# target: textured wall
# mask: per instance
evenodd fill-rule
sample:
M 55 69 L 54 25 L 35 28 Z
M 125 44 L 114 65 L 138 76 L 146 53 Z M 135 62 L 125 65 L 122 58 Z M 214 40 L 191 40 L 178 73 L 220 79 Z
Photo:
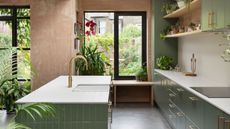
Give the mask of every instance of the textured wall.
M 53 79 L 60 75 L 67 74 L 68 67 L 68 63 L 70 59 L 74 54 L 74 44 L 73 46 L 74 39 L 74 22 L 76 21 L 75 0 L 31 0 L 31 36 L 32 40 L 31 53 L 32 62 L 35 68 L 36 74 L 33 80 L 33 89 L 36 89 Z
M 179 39 L 179 63 L 183 70 L 185 71 L 189 71 L 191 66 L 190 64 L 190 60 L 193 52 L 195 55 L 197 59 L 197 70 L 198 76 L 206 78 L 210 80 L 213 80 L 217 82 L 220 82 L 220 87 L 222 85 L 221 84 L 230 85 L 230 81 L 229 76 L 230 78 L 230 63 L 228 63 L 224 62 L 222 58 L 220 57 L 224 49 L 224 47 L 220 47 L 219 44 L 228 42 L 220 35 L 222 34 L 216 35 L 212 33 L 201 33 L 201 34 L 189 36 L 182 38 Z

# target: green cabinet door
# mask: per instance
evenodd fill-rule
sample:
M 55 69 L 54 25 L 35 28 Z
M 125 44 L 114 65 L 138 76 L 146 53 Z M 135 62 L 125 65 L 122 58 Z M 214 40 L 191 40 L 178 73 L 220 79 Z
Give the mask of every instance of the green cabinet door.
M 225 28 L 225 1 L 227 0 L 212 0 L 213 4 L 212 2 L 212 6 L 213 10 L 212 8 L 213 13 L 211 17 L 212 21 L 211 24 L 213 24 L 213 29 L 221 29 Z
M 212 30 L 212 28 L 210 24 L 211 24 L 211 14 L 210 14 L 212 11 L 212 5 L 213 1 L 212 3 L 213 0 L 202 0 L 202 4 L 201 19 L 201 23 L 202 31 L 208 31 Z
M 225 10 L 226 3 L 225 1 L 227 0 L 202 0 L 202 16 L 201 21 L 202 29 L 203 31 L 207 31 L 219 29 L 222 29 L 226 27 L 226 25 L 225 25 L 227 21 L 225 20 L 227 16 L 228 17 L 229 17 L 225 12 L 229 10 Z M 229 6 L 226 7 L 229 8 Z
M 204 111 L 204 129 L 219 129 L 218 126 L 218 120 L 220 116 L 221 118 L 223 114 L 222 111 L 221 111 L 215 107 L 210 104 L 206 102 L 205 104 Z
M 188 118 L 190 118 L 199 128 L 203 129 L 203 119 L 204 119 L 203 115 L 204 111 L 204 106 L 205 102 L 204 101 L 193 94 L 189 92 L 186 95 L 186 110 L 185 112 Z
M 226 27 L 230 28 L 230 14 L 229 16 L 230 10 L 230 0 L 225 0 L 225 27 Z

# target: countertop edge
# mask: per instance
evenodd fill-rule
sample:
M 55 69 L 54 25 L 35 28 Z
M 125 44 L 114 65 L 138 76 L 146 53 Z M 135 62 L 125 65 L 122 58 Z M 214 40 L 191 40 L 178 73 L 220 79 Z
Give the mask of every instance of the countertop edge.
M 230 115 L 230 111 L 227 110 L 217 104 L 210 99 L 214 99 L 213 98 L 209 98 L 196 91 L 191 88 L 192 87 L 194 86 L 183 86 L 185 85 L 180 83 L 182 82 L 177 82 L 179 81 L 175 79 L 171 77 L 171 76 L 164 73 L 163 70 L 155 69 L 154 71 L 172 80 L 173 81 L 174 81 L 179 84 L 179 85 L 187 90 L 192 93 L 199 97 L 210 104 L 222 111 L 227 114 Z M 225 99 L 229 99 L 230 102 L 230 98 L 222 98 L 223 100 Z M 171 72 L 169 71 L 164 71 L 167 72 Z M 218 99 L 220 99 L 219 97 Z

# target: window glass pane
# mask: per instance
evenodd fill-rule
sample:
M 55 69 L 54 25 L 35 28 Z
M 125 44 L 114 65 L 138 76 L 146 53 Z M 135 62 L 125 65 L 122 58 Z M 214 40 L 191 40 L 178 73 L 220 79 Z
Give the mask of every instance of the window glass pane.
M 27 9 L 23 8 L 21 9 L 17 9 L 17 17 L 29 17 L 30 15 L 30 9 Z
M 1 72 L 0 77 L 0 82 L 5 80 L 6 79 L 11 79 L 12 71 L 12 53 L 10 49 L 5 49 L 7 50 L 0 50 L 0 59 L 1 57 L 0 64 L 0 74 Z
M 30 51 L 20 50 L 18 52 L 18 76 L 17 74 L 19 80 L 20 79 L 30 79 L 31 77 L 31 66 L 30 55 Z
M 95 33 L 95 35 L 92 34 L 88 35 L 90 36 L 86 35 L 85 45 L 97 45 L 99 51 L 102 52 L 103 61 L 108 63 L 111 65 L 106 65 L 106 75 L 110 75 L 113 76 L 114 70 L 114 65 L 113 67 L 114 61 L 114 13 L 100 12 L 87 12 L 89 13 L 85 13 L 85 23 L 92 21 L 96 23 L 96 25 L 94 29 Z M 86 25 L 85 26 L 85 32 L 88 32 L 92 33 L 90 30 L 91 27 Z
M 30 20 L 28 19 L 19 19 L 18 22 L 17 35 L 18 33 L 17 37 L 18 45 L 20 48 L 30 48 L 30 40 L 31 42 L 30 35 Z
M 0 10 L 0 16 L 11 16 L 13 11 L 11 10 L 13 9 L 6 9 L 8 8 L 4 9 L 5 8 L 1 9 Z
M 11 46 L 12 46 L 12 22 L 8 21 L 0 21 L 0 48 L 7 48 Z
M 119 61 L 119 76 L 135 76 L 135 75 L 137 71 L 142 65 L 142 17 L 140 16 L 119 16 Z

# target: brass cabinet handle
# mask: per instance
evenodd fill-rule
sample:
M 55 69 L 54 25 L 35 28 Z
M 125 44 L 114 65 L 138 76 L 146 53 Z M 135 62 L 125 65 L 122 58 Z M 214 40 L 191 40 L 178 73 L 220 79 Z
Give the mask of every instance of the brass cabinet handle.
M 175 105 L 171 104 L 169 104 L 170 109 L 171 108 L 175 108 Z
M 177 88 L 177 91 L 179 92 L 183 92 L 185 91 L 181 88 Z
M 179 117 L 183 117 L 184 115 L 182 112 L 178 112 L 177 115 Z
M 225 120 L 224 123 L 224 129 L 230 129 L 230 120 Z M 228 128 L 225 128 L 225 126 L 226 124 Z
M 197 127 L 195 127 L 191 125 L 190 124 L 189 129 L 197 129 Z
M 211 27 L 214 28 L 215 23 L 214 22 L 214 18 L 215 14 L 212 10 L 211 15 Z
M 175 97 L 176 95 L 172 93 L 171 94 L 170 92 L 169 97 Z
M 211 13 L 209 11 L 208 16 L 208 26 L 210 29 L 211 25 Z
M 224 122 L 225 118 L 223 117 L 219 117 L 218 120 L 218 129 L 224 129 Z
M 213 22 L 215 14 L 212 10 L 211 12 L 208 13 L 208 26 L 209 28 L 213 28 L 214 26 L 214 22 Z
M 188 98 L 192 101 L 197 101 L 200 100 L 196 97 L 190 97 Z

